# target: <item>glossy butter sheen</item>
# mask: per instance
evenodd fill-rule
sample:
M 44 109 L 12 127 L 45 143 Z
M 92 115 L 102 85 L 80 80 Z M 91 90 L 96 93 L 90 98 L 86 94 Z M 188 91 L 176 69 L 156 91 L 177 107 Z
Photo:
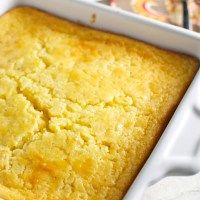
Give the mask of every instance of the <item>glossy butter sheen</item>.
M 128 188 L 142 166 L 160 136 L 170 117 L 191 81 L 197 70 L 198 61 L 191 57 L 163 50 L 135 40 L 95 30 L 72 23 L 31 8 L 17 8 L 0 17 L 0 198 L 11 200 L 34 199 L 67 199 L 71 200 L 84 199 L 100 199 L 115 200 L 122 199 Z

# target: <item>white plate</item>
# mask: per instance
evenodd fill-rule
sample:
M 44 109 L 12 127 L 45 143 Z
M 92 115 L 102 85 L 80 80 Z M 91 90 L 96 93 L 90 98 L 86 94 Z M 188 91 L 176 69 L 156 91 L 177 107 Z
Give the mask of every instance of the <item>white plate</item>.
M 144 17 L 135 15 L 119 9 L 113 9 L 107 6 L 89 2 L 85 2 L 78 0 L 8 0 L 0 0 L 0 14 L 4 13 L 13 7 L 23 5 L 33 6 L 70 20 L 77 21 L 92 27 L 136 38 L 140 40 L 160 46 L 160 47 L 185 53 L 198 57 L 200 60 L 200 34 L 177 27 L 153 20 L 148 19 Z M 151 155 L 133 183 L 125 197 L 126 200 L 140 200 L 145 189 L 150 185 L 167 176 L 174 175 L 191 175 L 197 173 L 200 169 L 200 155 L 199 151 L 200 141 L 200 88 L 200 70 L 196 76 L 176 111 Z M 91 17 L 95 14 L 96 16 L 96 21 L 92 22 Z

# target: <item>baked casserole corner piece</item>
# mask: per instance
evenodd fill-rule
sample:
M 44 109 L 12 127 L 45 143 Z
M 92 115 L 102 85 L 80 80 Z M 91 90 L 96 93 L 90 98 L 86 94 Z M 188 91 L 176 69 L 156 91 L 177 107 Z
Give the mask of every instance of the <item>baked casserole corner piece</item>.
M 122 198 L 144 163 L 194 76 L 197 70 L 198 61 L 189 56 L 163 50 L 135 40 L 81 26 L 32 8 L 24 7 L 18 7 L 0 17 L 0 198 L 6 200 L 40 200 L 69 200 L 87 199 L 92 200 L 118 200 Z

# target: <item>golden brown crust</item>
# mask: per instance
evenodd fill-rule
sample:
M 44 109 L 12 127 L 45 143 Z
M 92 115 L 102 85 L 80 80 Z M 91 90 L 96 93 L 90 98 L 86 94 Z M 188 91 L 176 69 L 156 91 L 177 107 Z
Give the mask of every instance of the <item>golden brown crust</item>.
M 192 57 L 163 50 L 135 40 L 95 30 L 72 23 L 31 8 L 17 8 L 4 15 L 0 20 L 0 138 L 0 198 L 7 199 L 91 199 L 105 199 L 116 200 L 122 198 L 156 143 L 173 112 L 186 90 L 197 70 L 198 61 Z

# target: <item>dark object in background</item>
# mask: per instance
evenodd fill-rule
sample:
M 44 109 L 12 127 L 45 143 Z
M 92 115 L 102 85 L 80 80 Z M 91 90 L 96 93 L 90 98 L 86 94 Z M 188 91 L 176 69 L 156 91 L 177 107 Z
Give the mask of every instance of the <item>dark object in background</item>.
M 188 11 L 187 0 L 182 0 L 183 10 L 183 27 L 187 29 L 189 29 L 189 16 Z

